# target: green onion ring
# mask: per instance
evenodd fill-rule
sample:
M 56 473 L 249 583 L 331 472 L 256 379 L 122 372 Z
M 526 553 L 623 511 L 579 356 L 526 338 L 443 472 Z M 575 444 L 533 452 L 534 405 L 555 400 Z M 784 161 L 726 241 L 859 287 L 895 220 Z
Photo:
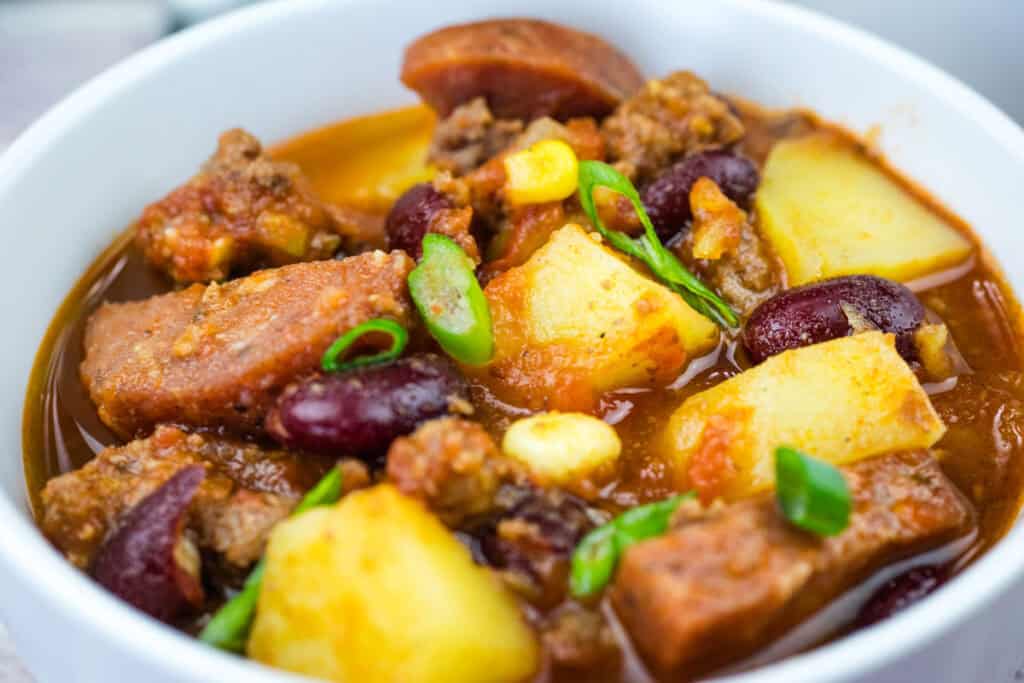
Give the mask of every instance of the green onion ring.
M 408 332 L 399 324 L 389 319 L 377 318 L 363 323 L 353 328 L 334 341 L 322 356 L 321 367 L 325 372 L 332 373 L 344 371 L 359 367 L 387 362 L 399 358 L 408 343 Z M 381 352 L 369 355 L 361 355 L 344 362 L 338 361 L 358 339 L 366 333 L 383 332 L 391 337 L 391 347 Z

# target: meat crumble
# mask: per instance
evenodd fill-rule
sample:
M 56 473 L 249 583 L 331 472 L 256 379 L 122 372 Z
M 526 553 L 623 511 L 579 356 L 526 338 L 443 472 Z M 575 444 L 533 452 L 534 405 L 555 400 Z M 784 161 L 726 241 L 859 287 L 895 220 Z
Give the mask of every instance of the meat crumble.
M 234 129 L 221 135 L 217 150 L 196 176 L 161 200 L 147 207 L 134 226 L 136 244 L 153 266 L 165 271 L 178 283 L 221 281 L 257 267 L 330 258 L 342 243 L 342 227 L 330 208 L 315 197 L 298 167 L 293 164 L 269 159 L 256 138 L 244 130 Z

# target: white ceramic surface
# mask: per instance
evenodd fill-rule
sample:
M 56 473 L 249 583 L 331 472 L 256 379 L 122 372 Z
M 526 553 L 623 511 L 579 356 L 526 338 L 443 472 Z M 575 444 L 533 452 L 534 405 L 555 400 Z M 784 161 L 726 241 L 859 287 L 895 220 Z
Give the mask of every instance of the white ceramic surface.
M 41 683 L 132 681 L 280 683 L 293 678 L 199 646 L 118 602 L 62 561 L 38 534 L 28 515 L 20 454 L 23 389 L 36 348 L 56 307 L 84 267 L 143 206 L 188 176 L 208 154 L 219 131 L 242 124 L 269 142 L 339 118 L 414 101 L 396 80 L 403 45 L 415 36 L 444 23 L 497 15 L 531 15 L 566 22 L 611 38 L 653 76 L 680 67 L 694 68 L 718 88 L 773 105 L 807 105 L 858 130 L 882 124 L 881 144 L 892 160 L 970 221 L 999 255 L 1017 291 L 1024 291 L 1024 254 L 1021 249 L 1018 202 L 1024 176 L 1024 132 L 976 94 L 921 61 L 861 33 L 792 7 L 750 0 L 602 3 L 561 0 L 337 0 L 282 0 L 218 20 L 161 43 L 87 84 L 31 128 L 0 159 L 0 231 L 9 260 L 0 271 L 0 309 L 5 313 L 0 396 L 0 615 L 8 624 L 22 657 Z M 1006 680 L 1021 642 L 1015 620 L 1024 605 L 1024 530 L 1018 525 L 1001 544 L 933 598 L 878 626 L 812 652 L 730 680 L 745 683 L 853 681 L 931 681 L 955 683 Z

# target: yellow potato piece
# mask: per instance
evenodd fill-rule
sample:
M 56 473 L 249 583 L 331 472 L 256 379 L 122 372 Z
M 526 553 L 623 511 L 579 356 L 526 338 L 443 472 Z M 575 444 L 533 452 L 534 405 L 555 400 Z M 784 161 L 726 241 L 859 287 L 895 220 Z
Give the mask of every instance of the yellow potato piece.
M 755 200 L 761 228 L 786 266 L 791 286 L 840 275 L 871 274 L 905 282 L 964 261 L 972 251 L 969 241 L 909 193 L 871 161 L 834 136 L 816 135 L 777 143 L 768 157 Z
M 691 396 L 672 414 L 663 437 L 664 454 L 675 465 L 681 488 L 689 485 L 690 467 L 703 457 L 719 466 L 728 458 L 736 471 L 720 492 L 727 500 L 749 495 L 774 486 L 774 450 L 786 444 L 838 465 L 886 452 L 931 447 L 946 430 L 912 371 L 895 350 L 895 336 L 878 332 L 868 332 L 784 352 L 710 389 Z
M 535 204 L 565 199 L 576 191 L 578 179 L 578 162 L 574 151 L 566 142 L 559 140 L 543 140 L 526 149 L 509 155 L 503 160 L 506 176 L 506 182 L 504 187 L 505 199 L 513 205 Z
M 503 437 L 502 448 L 505 454 L 523 463 L 542 483 L 570 486 L 585 478 L 611 473 L 622 450 L 622 444 L 614 428 L 596 417 L 580 413 L 548 412 L 514 421 Z
M 437 170 L 427 162 L 428 150 L 437 118 L 429 108 L 419 105 L 350 119 L 310 132 L 276 147 L 272 151 L 273 158 L 297 163 L 307 175 L 317 196 L 326 201 L 374 213 L 385 213 L 400 195 L 414 184 L 431 180 Z
M 494 320 L 496 351 L 490 374 L 500 384 L 512 385 L 542 407 L 566 410 L 585 410 L 595 394 L 615 388 L 674 379 L 690 359 L 712 349 L 718 341 L 718 329 L 711 321 L 697 313 L 677 294 L 634 269 L 615 252 L 577 225 L 567 225 L 556 232 L 524 265 L 512 269 L 490 282 L 485 290 Z
M 474 563 L 467 549 L 420 503 L 404 496 L 388 484 L 351 494 L 336 506 L 316 509 L 276 526 L 268 545 L 263 586 L 249 645 L 249 656 L 269 665 L 323 679 L 347 683 L 447 683 L 512 682 L 526 680 L 538 666 L 537 644 L 512 598 L 490 572 Z

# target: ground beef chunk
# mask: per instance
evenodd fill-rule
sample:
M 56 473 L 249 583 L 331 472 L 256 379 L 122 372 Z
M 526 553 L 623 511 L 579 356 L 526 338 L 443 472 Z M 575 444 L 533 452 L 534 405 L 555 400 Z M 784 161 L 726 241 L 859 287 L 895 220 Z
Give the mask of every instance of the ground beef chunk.
M 921 451 L 881 456 L 842 468 L 856 501 L 849 527 L 837 537 L 822 538 L 796 529 L 784 520 L 770 496 L 704 510 L 695 501 L 681 508 L 667 535 L 629 547 L 623 558 L 610 593 L 619 617 L 641 652 L 658 668 L 693 676 L 752 651 L 814 611 L 893 556 L 914 553 L 966 532 L 973 518 L 968 505 L 929 454 Z
M 581 671 L 594 670 L 598 667 L 614 664 L 620 658 L 620 651 L 614 635 L 602 613 L 595 607 L 588 607 L 575 602 L 566 602 L 544 618 L 540 628 L 542 642 L 554 668 Z
M 473 206 L 476 217 L 489 226 L 497 225 L 503 214 L 504 208 L 500 194 L 505 182 L 504 155 L 525 149 L 542 140 L 561 140 L 570 145 L 580 159 L 603 159 L 605 154 L 604 140 L 593 118 L 574 118 L 563 124 L 550 118 L 537 119 L 524 128 L 520 122 L 494 121 L 486 107 L 479 99 L 460 108 L 438 126 L 432 148 L 432 161 L 444 170 L 434 182 L 435 189 L 449 197 L 455 206 Z M 477 125 L 468 129 L 471 133 L 454 135 L 445 131 L 461 129 L 470 118 L 470 112 L 476 112 Z
M 549 118 L 542 118 L 534 121 L 499 153 L 465 176 L 457 177 L 449 173 L 441 173 L 434 181 L 434 188 L 449 197 L 456 206 L 471 206 L 473 211 L 473 226 L 484 236 L 493 235 L 488 248 L 490 257 L 483 274 L 485 278 L 526 260 L 533 251 L 544 243 L 551 232 L 565 224 L 564 216 L 581 212 L 574 196 L 560 202 L 512 207 L 506 205 L 503 195 L 505 182 L 504 155 L 525 149 L 542 140 L 560 140 L 570 145 L 579 159 L 601 159 L 605 156 L 603 140 L 595 120 L 588 118 L 573 119 L 564 124 Z
M 567 591 L 571 554 L 585 533 L 604 520 L 580 499 L 561 490 L 512 485 L 503 487 L 495 501 L 497 510 L 501 511 L 494 526 L 480 534 L 482 550 L 489 563 L 500 571 L 505 583 L 527 600 L 543 608 L 553 607 L 564 599 Z
M 610 159 L 639 184 L 649 182 L 663 169 L 685 154 L 705 148 L 733 144 L 743 136 L 745 128 L 727 101 L 711 92 L 704 81 L 691 72 L 678 71 L 661 80 L 651 80 L 635 95 L 621 104 L 602 124 L 602 130 Z
M 403 493 L 420 499 L 449 526 L 467 534 L 479 551 L 477 559 L 498 569 L 504 581 L 516 591 L 537 604 L 552 607 L 563 599 L 566 591 L 570 555 L 585 532 L 602 520 L 580 499 L 556 489 L 541 489 L 531 484 L 527 475 L 518 464 L 502 455 L 493 440 L 479 424 L 460 418 L 449 417 L 426 422 L 409 436 L 396 439 L 387 455 L 387 476 Z
M 427 232 L 447 236 L 460 246 L 469 258 L 477 265 L 481 262 L 480 253 L 475 238 L 472 233 L 472 225 L 473 213 L 471 207 L 463 207 L 450 209 L 442 209 L 433 216 L 427 227 Z
M 570 145 L 579 159 L 603 159 L 605 151 L 604 142 L 596 122 L 591 118 L 574 118 L 563 124 L 551 118 L 545 117 L 531 122 L 522 133 L 514 139 L 508 147 L 508 153 L 523 150 L 543 140 L 560 140 Z
M 502 455 L 491 437 L 479 424 L 461 418 L 449 417 L 426 422 L 412 434 L 395 440 L 387 453 L 387 475 L 402 493 L 421 499 L 450 527 L 459 527 L 475 519 L 493 512 L 497 493 L 503 482 L 523 480 L 524 475 L 516 464 Z
M 261 448 L 248 443 L 210 435 L 188 434 L 177 428 L 161 426 L 149 438 L 106 449 L 79 470 L 49 480 L 42 494 L 43 512 L 40 523 L 45 534 L 73 564 L 85 569 L 108 535 L 115 530 L 124 512 L 153 492 L 178 471 L 190 465 L 203 464 L 208 472 L 191 506 L 187 525 L 202 550 L 215 554 L 228 565 L 243 568 L 259 558 L 271 527 L 288 514 L 300 496 L 324 474 L 331 461 Z
M 412 308 L 406 293 L 406 277 L 414 264 L 404 252 L 372 252 L 338 261 L 303 263 L 260 272 L 226 284 L 194 285 L 187 289 L 138 302 L 104 305 L 89 319 L 85 334 L 85 359 L 81 368 L 82 379 L 104 422 L 125 439 L 146 434 L 159 422 L 223 428 L 243 433 L 258 433 L 273 401 L 288 383 L 315 370 L 324 351 L 339 335 L 368 320 L 386 316 L 408 326 Z
M 717 260 L 693 259 L 693 248 L 694 232 L 689 229 L 675 250 L 682 261 L 741 315 L 749 313 L 759 304 L 782 290 L 781 269 L 778 260 L 756 226 L 747 219 L 740 226 L 740 237 L 738 246 L 726 252 Z
M 297 166 L 291 163 L 274 161 L 265 155 L 258 140 L 244 130 L 234 129 L 221 134 L 218 148 L 197 175 L 162 199 L 146 208 L 134 226 L 136 244 L 153 266 L 165 271 L 179 283 L 216 281 L 258 267 L 329 258 L 341 244 L 341 227 L 332 211 L 315 197 Z
M 497 19 L 442 28 L 418 39 L 407 48 L 400 78 L 442 116 L 475 97 L 483 97 L 499 117 L 531 119 L 546 116 L 563 119 L 575 116 L 602 116 L 610 112 L 620 100 L 641 86 L 642 76 L 626 56 L 597 36 L 547 22 L 533 19 Z
M 240 489 L 225 500 L 214 504 L 204 505 L 201 500 L 194 503 L 193 524 L 196 531 L 200 549 L 211 553 L 229 569 L 245 569 L 262 557 L 267 540 L 274 526 L 289 515 L 297 501 L 273 494 Z
M 508 146 L 523 129 L 523 121 L 516 119 L 495 119 L 483 98 L 476 98 L 458 107 L 438 124 L 435 130 L 427 159 L 439 168 L 460 175 L 473 170 Z

